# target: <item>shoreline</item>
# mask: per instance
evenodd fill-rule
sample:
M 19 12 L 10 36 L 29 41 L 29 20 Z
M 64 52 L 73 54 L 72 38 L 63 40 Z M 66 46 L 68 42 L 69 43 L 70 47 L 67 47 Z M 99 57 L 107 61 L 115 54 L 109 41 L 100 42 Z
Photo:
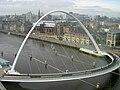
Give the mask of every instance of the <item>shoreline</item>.
M 56 44 L 63 45 L 69 47 L 76 48 L 74 49 L 79 49 L 79 51 L 87 54 L 99 57 L 102 55 L 100 54 L 95 52 L 87 49 L 81 48 L 80 49 L 80 44 L 70 43 L 72 42 L 67 42 L 57 39 L 56 39 L 52 37 L 48 37 L 44 35 L 31 34 L 29 37 L 31 39 L 33 39 L 47 42 Z M 11 32 L 10 30 L 10 32 L 6 30 L 0 30 L 0 32 L 13 35 L 18 36 L 24 37 L 27 35 L 25 34 L 24 34 L 16 32 Z

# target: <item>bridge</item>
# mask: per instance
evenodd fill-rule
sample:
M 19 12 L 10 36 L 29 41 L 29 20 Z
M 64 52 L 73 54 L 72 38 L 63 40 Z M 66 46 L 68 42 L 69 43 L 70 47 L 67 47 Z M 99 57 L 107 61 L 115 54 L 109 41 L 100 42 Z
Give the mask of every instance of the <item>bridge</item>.
M 70 72 L 55 73 L 51 74 L 6 74 L 5 77 L 2 78 L 1 81 L 5 81 L 16 82 L 47 82 L 60 81 L 71 80 L 82 79 L 98 76 L 103 75 L 111 72 L 119 68 L 120 66 L 120 58 L 117 56 L 109 53 L 110 54 L 106 53 L 103 54 L 106 55 L 104 54 L 108 55 L 112 55 L 110 57 L 112 58 L 107 57 L 111 62 L 107 65 L 100 67 L 92 69 L 82 71 Z
M 14 60 L 13 64 L 10 69 L 4 70 L 5 74 L 1 79 L 1 81 L 16 82 L 46 82 L 61 81 L 70 80 L 83 79 L 97 76 L 109 73 L 119 68 L 120 66 L 120 60 L 119 56 L 116 55 L 112 53 L 104 52 L 101 51 L 98 46 L 94 39 L 90 33 L 86 28 L 76 17 L 71 14 L 68 13 L 64 11 L 55 10 L 57 11 L 52 11 L 46 14 L 39 19 L 34 25 L 28 33 L 26 37 L 25 38 L 22 43 Z M 61 12 L 71 16 L 72 17 L 80 24 L 78 25 L 81 25 L 84 30 L 89 37 L 93 43 L 95 47 L 96 51 L 92 53 L 96 55 L 97 54 L 101 56 L 105 56 L 109 61 L 110 59 L 110 63 L 108 63 L 108 64 L 104 66 L 91 69 L 88 70 L 68 72 L 67 71 L 65 72 L 59 73 L 43 74 L 20 74 L 20 73 L 15 71 L 15 67 L 18 60 L 18 58 L 28 38 L 34 29 L 37 24 L 46 16 L 50 14 L 51 14 L 57 12 Z M 34 59 L 36 59 L 35 57 Z M 45 62 L 44 63 L 45 65 Z

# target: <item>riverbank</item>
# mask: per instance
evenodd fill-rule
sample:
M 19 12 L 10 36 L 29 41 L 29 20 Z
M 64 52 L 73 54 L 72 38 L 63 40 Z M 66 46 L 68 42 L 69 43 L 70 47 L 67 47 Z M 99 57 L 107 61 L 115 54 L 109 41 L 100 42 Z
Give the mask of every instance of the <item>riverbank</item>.
M 94 51 L 89 50 L 84 48 L 79 48 L 81 47 L 79 43 L 65 42 L 67 41 L 59 40 L 57 37 L 45 35 L 39 34 L 31 34 L 29 38 L 37 40 L 45 41 L 46 42 L 58 44 L 63 45 L 65 46 L 74 48 L 79 49 L 80 52 L 84 52 L 85 53 L 96 56 L 101 56 L 101 54 L 97 53 Z M 18 32 L 10 32 L 6 30 L 0 30 L 0 32 L 9 34 L 18 36 L 25 37 L 26 35 L 27 34 L 23 34 Z
M 51 37 L 46 35 L 36 34 L 31 34 L 29 38 L 39 40 L 48 42 L 57 44 L 61 44 L 62 45 L 71 47 L 79 49 L 80 48 L 80 44 L 70 43 L 72 42 L 67 42 L 54 38 L 56 37 Z M 27 35 L 25 34 L 24 34 L 16 32 L 11 32 L 4 30 L 0 30 L 0 32 L 9 34 L 19 36 L 24 37 Z

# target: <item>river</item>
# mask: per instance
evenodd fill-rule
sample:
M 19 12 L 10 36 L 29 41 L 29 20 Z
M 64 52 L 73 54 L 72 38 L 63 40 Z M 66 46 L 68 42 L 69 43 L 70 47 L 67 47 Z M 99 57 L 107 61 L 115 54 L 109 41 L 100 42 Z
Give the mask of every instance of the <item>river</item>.
M 51 49 L 51 44 L 43 41 L 38 41 L 33 39 L 29 39 L 26 44 L 22 51 L 22 52 L 19 58 L 16 66 L 15 69 L 21 73 L 57 73 L 61 71 L 59 71 L 50 67 L 47 69 L 45 69 L 43 64 L 41 64 L 34 60 L 28 60 L 30 59 L 29 57 L 31 54 L 33 58 L 34 57 L 42 61 L 43 62 L 47 61 L 49 64 L 58 68 L 62 71 L 67 71 L 65 70 L 73 71 L 84 70 L 88 69 L 93 68 L 92 65 L 93 62 L 96 62 L 96 67 L 99 67 L 107 64 L 108 63 L 104 60 L 99 59 L 101 58 L 92 57 L 94 56 L 83 54 L 85 53 L 80 53 L 79 50 L 75 49 L 75 48 L 54 44 L 54 46 L 60 55 L 64 55 L 68 57 L 69 57 L 72 55 L 74 55 L 74 57 L 76 60 L 81 59 L 77 62 L 72 63 L 72 61 L 63 60 L 67 58 L 63 58 L 62 56 L 62 60 L 60 57 L 56 57 L 52 50 Z M 108 74 L 92 78 L 81 80 L 70 81 L 61 83 L 60 82 L 52 83 L 43 83 L 41 84 L 41 88 L 40 90 L 80 90 L 93 90 L 97 89 L 95 87 L 98 82 L 100 83 L 101 90 L 119 90 L 120 85 L 120 77 L 114 74 L 110 73 L 111 74 Z M 2 52 L 3 50 L 4 56 L 1 58 L 3 58 L 10 61 L 10 64 L 12 64 L 16 54 L 19 48 L 21 43 L 22 43 L 23 37 L 10 35 L 2 33 L 0 33 L 0 52 Z M 14 84 L 15 85 L 7 85 L 8 90 L 27 90 L 29 89 L 24 89 Z M 81 62 L 83 63 L 80 63 Z

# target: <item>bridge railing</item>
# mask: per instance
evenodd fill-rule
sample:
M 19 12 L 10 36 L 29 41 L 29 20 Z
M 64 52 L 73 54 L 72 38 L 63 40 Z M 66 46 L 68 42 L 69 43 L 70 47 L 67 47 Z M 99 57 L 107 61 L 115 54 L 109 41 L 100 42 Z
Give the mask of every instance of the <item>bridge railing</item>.
M 95 68 L 93 69 L 81 71 L 71 72 L 58 73 L 44 74 L 16 74 L 18 75 L 12 74 L 14 75 L 10 74 L 6 74 L 6 76 L 22 76 L 20 77 L 25 76 L 27 76 L 31 78 L 39 78 L 37 77 L 42 78 L 50 78 L 63 77 L 68 77 L 72 76 L 70 77 L 75 76 L 81 76 L 94 75 L 96 73 L 101 73 L 99 72 L 103 71 L 113 68 L 113 66 L 116 66 L 114 65 L 119 66 L 120 60 L 120 58 L 118 58 L 116 57 L 115 59 L 111 61 L 112 62 L 104 66 Z

